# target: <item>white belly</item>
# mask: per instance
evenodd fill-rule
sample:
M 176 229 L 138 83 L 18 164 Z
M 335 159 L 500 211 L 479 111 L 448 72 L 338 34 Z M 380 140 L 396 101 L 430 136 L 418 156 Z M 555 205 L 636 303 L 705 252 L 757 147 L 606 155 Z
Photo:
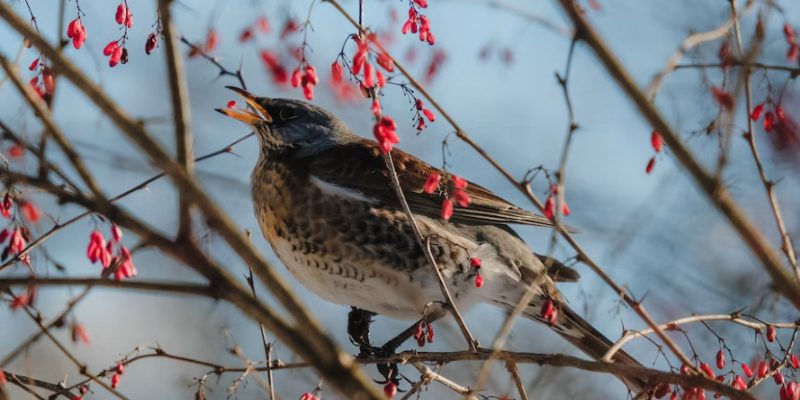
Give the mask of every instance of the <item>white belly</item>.
M 385 266 L 359 262 L 357 266 L 346 259 L 338 263 L 324 262 L 319 256 L 294 252 L 290 243 L 284 239 L 279 239 L 273 245 L 273 249 L 282 262 L 295 278 L 307 288 L 324 299 L 334 303 L 356 307 L 396 319 L 413 320 L 421 318 L 428 307 L 436 305 L 444 300 L 437 278 L 429 265 L 412 273 Z M 494 254 L 487 254 L 482 247 L 472 254 L 483 255 L 484 264 L 481 271 L 485 282 L 484 287 L 475 288 L 473 275 L 467 276 L 459 275 L 454 277 L 455 267 L 443 270 L 445 281 L 460 310 L 464 311 L 478 303 L 488 299 L 490 294 L 508 282 L 507 268 L 494 268 Z

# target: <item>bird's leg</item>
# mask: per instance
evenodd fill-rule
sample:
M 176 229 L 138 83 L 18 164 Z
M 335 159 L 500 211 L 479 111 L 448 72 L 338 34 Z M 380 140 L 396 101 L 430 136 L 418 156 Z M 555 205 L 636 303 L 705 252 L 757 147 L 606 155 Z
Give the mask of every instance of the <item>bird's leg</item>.
M 445 314 L 442 312 L 434 312 L 419 320 L 387 342 L 373 353 L 376 358 L 387 358 L 395 354 L 397 348 L 414 335 L 417 330 L 419 325 L 424 323 L 429 324 L 441 318 Z M 387 382 L 391 381 L 398 385 L 399 379 L 398 368 L 397 363 L 388 363 L 384 364 L 377 364 L 378 371 L 383 375 Z
M 350 339 L 353 344 L 359 347 L 360 352 L 358 357 L 372 356 L 378 349 L 371 345 L 369 336 L 370 324 L 375 313 L 354 307 L 352 307 L 348 315 L 348 324 L 347 331 Z

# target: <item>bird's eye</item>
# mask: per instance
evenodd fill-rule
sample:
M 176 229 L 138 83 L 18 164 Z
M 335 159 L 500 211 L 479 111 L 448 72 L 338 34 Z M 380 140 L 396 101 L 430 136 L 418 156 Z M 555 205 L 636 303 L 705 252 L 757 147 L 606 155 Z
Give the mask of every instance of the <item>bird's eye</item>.
M 297 118 L 296 112 L 293 108 L 287 107 L 283 107 L 279 112 L 279 119 L 282 121 L 288 121 Z

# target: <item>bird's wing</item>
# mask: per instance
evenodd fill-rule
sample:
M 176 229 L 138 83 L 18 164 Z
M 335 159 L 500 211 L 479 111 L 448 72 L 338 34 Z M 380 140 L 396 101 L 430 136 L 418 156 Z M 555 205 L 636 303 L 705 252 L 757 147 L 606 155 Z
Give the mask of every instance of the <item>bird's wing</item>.
M 376 143 L 368 140 L 357 140 L 310 156 L 309 171 L 313 181 L 329 190 L 333 190 L 381 205 L 400 208 L 400 204 L 391 184 L 391 178 Z M 392 154 L 397 173 L 408 204 L 413 213 L 435 218 L 440 216 L 442 203 L 446 195 L 445 190 L 451 190 L 452 186 L 450 175 L 400 150 L 393 150 Z M 472 201 L 467 208 L 456 206 L 451 221 L 459 223 L 474 224 L 522 224 L 540 226 L 553 226 L 548 219 L 520 208 L 497 196 L 490 191 L 469 181 L 466 191 Z M 430 195 L 422 190 L 429 175 L 435 172 L 442 176 L 439 188 Z

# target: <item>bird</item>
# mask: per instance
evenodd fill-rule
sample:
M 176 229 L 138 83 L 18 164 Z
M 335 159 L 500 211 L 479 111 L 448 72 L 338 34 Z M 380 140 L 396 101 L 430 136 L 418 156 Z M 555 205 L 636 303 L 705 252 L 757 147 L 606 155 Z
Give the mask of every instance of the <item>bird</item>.
M 351 307 L 362 314 L 351 315 L 350 325 L 359 325 L 374 314 L 402 320 L 417 320 L 433 304 L 443 299 L 437 277 L 392 185 L 392 179 L 379 143 L 356 134 L 337 116 L 322 107 L 301 100 L 259 97 L 243 89 L 229 86 L 250 108 L 218 108 L 220 113 L 249 125 L 257 135 L 260 152 L 252 173 L 252 199 L 255 214 L 264 237 L 290 273 L 305 287 L 327 301 Z M 431 252 L 458 308 L 462 311 L 481 303 L 487 303 L 511 312 L 528 289 L 536 292 L 523 311 L 524 317 L 544 323 L 574 346 L 595 359 L 602 359 L 613 343 L 577 313 L 570 309 L 555 282 L 578 280 L 576 271 L 552 259 L 533 252 L 510 225 L 552 226 L 551 220 L 516 206 L 477 184 L 450 174 L 398 149 L 392 149 L 391 154 L 399 183 L 420 233 L 429 240 Z M 448 221 L 441 218 L 441 204 L 451 193 L 456 182 L 471 200 L 467 207 L 456 207 Z M 642 366 L 623 350 L 613 355 L 613 363 Z M 629 388 L 638 392 L 647 388 L 642 380 L 620 377 Z M 433 173 L 442 177 L 435 191 L 425 187 Z M 479 288 L 474 281 L 479 273 L 483 281 Z M 480 259 L 479 269 L 473 264 Z

